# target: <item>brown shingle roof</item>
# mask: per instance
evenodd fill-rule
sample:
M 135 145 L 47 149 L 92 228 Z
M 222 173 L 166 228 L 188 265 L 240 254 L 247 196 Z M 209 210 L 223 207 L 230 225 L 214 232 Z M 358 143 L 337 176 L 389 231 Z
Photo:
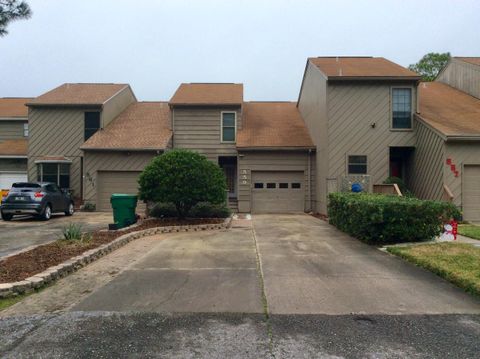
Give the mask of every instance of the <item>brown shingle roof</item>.
M 273 147 L 314 148 L 314 146 L 304 122 L 295 103 L 293 102 L 245 102 L 243 108 L 243 120 L 242 129 L 238 131 L 237 138 L 237 148 L 268 148 Z
M 28 141 L 25 139 L 17 139 L 13 140 L 10 140 L 0 141 L 0 156 L 26 156 L 28 151 Z
M 28 108 L 24 104 L 33 98 L 0 98 L 0 118 L 28 118 Z
M 438 82 L 426 82 L 419 85 L 419 97 L 420 112 L 419 117 L 446 136 L 480 136 L 480 100 L 445 84 Z
M 162 150 L 166 148 L 172 135 L 170 128 L 170 109 L 167 102 L 136 102 L 129 106 L 104 129 L 99 131 L 92 136 L 80 149 L 91 150 L 97 149 L 102 150 Z
M 480 57 L 454 57 L 460 60 L 471 64 L 478 65 L 480 66 Z
M 176 91 L 170 101 L 170 105 L 240 105 L 243 101 L 243 84 L 225 83 L 192 83 L 188 84 L 182 83 Z
M 126 84 L 106 84 L 98 83 L 94 84 L 84 83 L 66 83 L 38 97 L 27 103 L 27 105 L 39 106 L 60 105 L 74 106 L 77 105 L 101 105 L 117 93 L 130 85 Z
M 412 79 L 420 79 L 419 75 L 382 57 L 318 57 L 316 58 L 309 58 L 310 62 L 319 68 L 322 73 L 326 75 L 329 79 L 356 78 L 382 78 L 389 79 L 393 78 Z

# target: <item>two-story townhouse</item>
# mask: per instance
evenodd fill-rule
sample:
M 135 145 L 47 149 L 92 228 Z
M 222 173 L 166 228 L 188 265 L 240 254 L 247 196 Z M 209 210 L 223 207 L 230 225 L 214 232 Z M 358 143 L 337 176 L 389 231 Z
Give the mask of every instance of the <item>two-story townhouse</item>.
M 419 111 L 416 115 L 416 148 L 413 169 L 415 173 L 412 189 L 418 197 L 439 200 L 450 200 L 462 210 L 464 219 L 471 221 L 480 221 L 480 58 L 470 58 L 457 57 L 451 59 L 447 65 L 439 74 L 435 82 L 423 83 L 419 84 Z
M 130 86 L 125 84 L 64 84 L 28 102 L 29 112 L 29 130 L 30 134 L 28 146 L 28 180 L 33 181 L 45 181 L 57 183 L 60 187 L 70 189 L 77 201 L 83 198 L 84 159 L 81 147 L 86 141 L 98 131 L 104 128 L 121 112 L 136 100 Z
M 181 85 L 174 94 L 169 103 L 172 110 L 173 148 L 182 148 L 197 151 L 218 164 L 224 171 L 227 181 L 229 202 L 231 207 L 242 212 L 301 212 L 311 210 L 314 194 L 312 188 L 314 176 L 312 167 L 315 147 L 312 142 L 302 119 L 294 104 L 277 102 L 243 102 L 243 84 L 221 83 L 193 83 Z
M 413 117 L 417 104 L 417 87 L 420 77 L 415 73 L 383 58 L 367 57 L 320 57 L 308 58 L 298 100 L 298 108 L 309 130 L 317 149 L 316 162 L 316 211 L 326 214 L 328 193 L 348 189 L 353 182 L 361 183 L 366 190 L 371 190 L 373 184 L 380 184 L 390 176 L 402 177 L 409 184 L 414 176 L 411 172 L 416 141 L 414 132 Z
M 32 98 L 0 98 L 0 189 L 9 189 L 14 182 L 27 181 L 27 150 L 29 133 L 28 114 L 28 108 L 24 105 Z

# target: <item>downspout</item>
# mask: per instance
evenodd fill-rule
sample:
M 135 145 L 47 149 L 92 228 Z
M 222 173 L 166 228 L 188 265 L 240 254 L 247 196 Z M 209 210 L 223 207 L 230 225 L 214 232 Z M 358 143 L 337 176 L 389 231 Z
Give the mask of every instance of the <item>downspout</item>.
M 311 154 L 312 150 L 310 148 L 308 151 L 308 178 L 309 194 L 308 192 L 309 200 L 309 206 L 310 212 L 313 212 L 312 205 L 312 190 L 311 171 Z

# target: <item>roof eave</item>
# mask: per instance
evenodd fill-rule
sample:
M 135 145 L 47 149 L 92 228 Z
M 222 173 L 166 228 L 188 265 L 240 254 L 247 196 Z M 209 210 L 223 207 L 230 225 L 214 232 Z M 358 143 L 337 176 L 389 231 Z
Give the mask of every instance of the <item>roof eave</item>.
M 370 81 L 374 80 L 381 81 L 420 81 L 422 77 L 416 76 L 328 76 L 328 80 L 341 81 Z
M 66 103 L 68 104 L 62 103 L 27 103 L 26 106 L 31 107 L 67 107 L 71 108 L 80 107 L 95 107 L 102 108 L 103 104 L 101 103 L 90 103 L 76 104 Z
M 165 151 L 167 147 L 159 148 L 161 147 L 153 148 L 147 148 L 149 147 L 143 148 L 110 148 L 88 147 L 81 147 L 80 149 L 83 151 L 87 151 L 108 152 L 150 152 Z
M 186 106 L 184 107 L 193 106 L 201 107 L 218 106 L 236 106 L 241 107 L 243 103 L 243 101 L 239 103 L 175 103 L 169 102 L 169 106 L 173 107 L 176 106 Z
M 317 148 L 316 147 L 312 145 L 313 146 L 238 146 L 236 147 L 238 151 L 299 151 L 314 150 Z
M 447 142 L 456 141 L 480 141 L 480 134 L 475 134 L 477 135 L 448 135 L 446 136 L 446 140 Z

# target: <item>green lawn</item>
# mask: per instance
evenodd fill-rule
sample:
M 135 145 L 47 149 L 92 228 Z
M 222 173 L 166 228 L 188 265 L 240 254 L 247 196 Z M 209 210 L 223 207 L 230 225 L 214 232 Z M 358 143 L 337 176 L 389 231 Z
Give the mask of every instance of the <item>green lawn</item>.
M 458 233 L 464 236 L 480 240 L 480 226 L 468 224 L 462 224 L 458 226 Z
M 452 243 L 440 243 L 436 244 L 428 244 L 402 247 L 398 246 L 388 247 L 387 250 L 391 253 L 401 257 L 417 265 L 433 272 L 472 294 L 480 296 L 480 247 L 475 247 L 470 244 Z

